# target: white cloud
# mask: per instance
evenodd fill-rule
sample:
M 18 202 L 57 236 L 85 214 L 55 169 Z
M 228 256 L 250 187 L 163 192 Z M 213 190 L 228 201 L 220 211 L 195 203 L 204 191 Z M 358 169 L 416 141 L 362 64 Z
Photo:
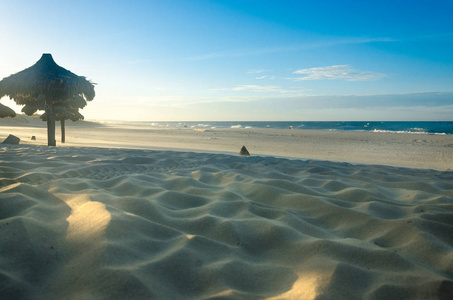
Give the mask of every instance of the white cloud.
M 302 77 L 292 78 L 297 81 L 312 80 L 336 80 L 359 81 L 370 81 L 379 79 L 388 76 L 387 74 L 378 73 L 372 72 L 359 72 L 355 70 L 348 65 L 334 65 L 332 66 L 321 67 L 311 68 L 298 70 L 292 73 L 295 74 L 301 74 L 306 75 Z
M 251 74 L 256 76 L 258 76 L 254 78 L 258 80 L 268 79 L 272 80 L 276 78 L 275 76 L 271 75 L 265 75 L 262 73 L 266 73 L 270 71 L 263 69 L 254 69 L 252 70 L 247 71 L 248 74 Z
M 244 91 L 249 90 L 247 91 L 264 92 L 277 92 L 281 91 L 280 87 L 278 86 L 269 86 L 251 85 L 240 85 L 238 86 L 233 88 L 232 90 L 237 91 Z
M 304 95 L 307 91 L 307 89 L 303 88 L 292 88 L 286 89 L 279 87 L 281 86 L 263 85 L 240 85 L 230 89 L 233 91 L 241 92 L 246 91 L 265 93 L 271 94 L 271 93 L 275 94 L 298 95 Z
M 260 80 L 265 79 L 271 79 L 271 80 L 275 79 L 275 76 L 263 75 L 265 76 L 256 77 L 256 79 Z
M 347 37 L 341 37 L 339 38 L 333 38 L 321 40 L 315 42 L 292 45 L 288 45 L 279 47 L 259 48 L 252 48 L 236 49 L 224 50 L 216 52 L 207 53 L 186 58 L 186 59 L 198 61 L 201 60 L 227 58 L 234 58 L 248 56 L 252 56 L 279 53 L 300 51 L 310 49 L 324 48 L 352 44 L 364 44 L 380 42 L 395 42 L 396 40 L 389 38 L 384 38 L 376 37 L 378 38 L 358 37 L 353 38 Z

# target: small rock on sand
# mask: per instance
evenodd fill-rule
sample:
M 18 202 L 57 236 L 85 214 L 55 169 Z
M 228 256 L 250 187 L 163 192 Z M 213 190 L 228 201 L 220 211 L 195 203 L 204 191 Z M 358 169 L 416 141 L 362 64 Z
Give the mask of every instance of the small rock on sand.
M 2 143 L 3 144 L 11 144 L 15 145 L 19 144 L 20 140 L 21 139 L 15 136 L 10 134 Z
M 239 155 L 244 156 L 250 156 L 250 154 L 246 147 L 244 146 L 243 146 L 240 151 L 239 154 Z

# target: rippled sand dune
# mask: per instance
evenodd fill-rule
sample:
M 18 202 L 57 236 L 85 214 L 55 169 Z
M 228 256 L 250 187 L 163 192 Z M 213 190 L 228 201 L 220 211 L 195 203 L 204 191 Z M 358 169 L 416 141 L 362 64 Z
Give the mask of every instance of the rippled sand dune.
M 0 148 L 0 293 L 3 299 L 453 299 L 453 172 L 411 169 L 315 161 L 305 161 L 258 157 L 241 157 L 213 154 L 92 148 L 50 148 L 38 146 L 9 146 Z

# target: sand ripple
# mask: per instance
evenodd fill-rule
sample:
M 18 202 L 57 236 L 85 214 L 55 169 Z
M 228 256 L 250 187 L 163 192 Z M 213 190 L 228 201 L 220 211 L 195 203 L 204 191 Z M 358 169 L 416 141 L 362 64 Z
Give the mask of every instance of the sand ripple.
M 223 155 L 92 148 L 54 148 L 25 146 L 0 148 L 0 293 L 7 299 L 349 299 L 451 299 L 453 293 L 453 172 L 359 165 L 314 161 L 302 161 L 257 157 L 236 157 Z

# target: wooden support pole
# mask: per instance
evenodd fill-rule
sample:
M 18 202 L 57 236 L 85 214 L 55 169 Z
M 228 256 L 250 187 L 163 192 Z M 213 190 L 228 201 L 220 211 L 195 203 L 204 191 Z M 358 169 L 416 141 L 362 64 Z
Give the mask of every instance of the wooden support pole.
M 48 146 L 56 146 L 55 131 L 55 115 L 54 110 L 53 103 L 48 103 L 47 108 L 47 124 L 48 142 Z
M 63 119 L 59 122 L 61 122 L 61 142 L 64 143 L 65 143 L 65 120 Z

